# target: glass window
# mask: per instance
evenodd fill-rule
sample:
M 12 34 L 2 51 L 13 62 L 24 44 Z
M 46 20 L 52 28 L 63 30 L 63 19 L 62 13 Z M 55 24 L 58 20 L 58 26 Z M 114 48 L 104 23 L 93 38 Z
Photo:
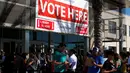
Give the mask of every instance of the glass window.
M 129 37 L 130 35 L 130 25 L 129 27 Z
M 123 51 L 125 51 L 126 53 L 127 49 L 126 47 L 125 47 L 123 47 Z
M 37 32 L 37 40 L 42 40 L 43 36 L 42 37 L 42 32 Z
M 75 43 L 84 42 L 84 37 L 83 36 L 75 35 L 65 35 L 65 42 L 70 43 Z
M 42 41 L 47 42 L 48 42 L 48 37 L 49 39 L 48 34 L 48 32 L 41 32 L 41 37 Z
M 84 47 L 84 37 L 83 36 L 75 35 L 65 35 L 65 41 L 67 44 L 67 48 L 69 49 L 78 48 L 76 47 L 83 49 Z
M 0 30 L 0 36 L 1 38 L 3 34 L 2 31 L 3 31 L 1 27 Z
M 31 31 L 29 32 L 30 36 L 30 40 L 33 40 L 33 31 Z
M 53 43 L 61 43 L 62 42 L 62 38 L 61 34 L 55 33 L 51 33 L 52 36 L 51 36 Z
M 116 22 L 112 21 L 109 21 L 109 33 L 117 34 L 116 33 Z
M 18 29 L 6 28 L 0 30 L 2 30 L 2 32 L 1 36 L 5 38 L 12 39 L 21 39 L 23 37 L 21 36 L 22 32 Z M 7 33 L 11 33 L 11 35 L 9 34 Z
M 33 33 L 33 40 L 37 40 L 37 32 L 35 30 Z
M 36 40 L 46 42 L 48 42 L 48 32 L 36 31 L 30 31 L 30 40 Z
M 114 51 L 116 51 L 116 47 L 114 46 L 109 46 L 109 50 Z
M 127 33 L 127 25 L 123 25 L 123 34 L 126 35 Z

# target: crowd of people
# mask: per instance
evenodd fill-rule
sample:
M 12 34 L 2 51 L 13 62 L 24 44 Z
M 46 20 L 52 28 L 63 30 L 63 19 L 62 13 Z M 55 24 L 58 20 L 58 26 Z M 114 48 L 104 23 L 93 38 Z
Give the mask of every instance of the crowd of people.
M 37 73 L 43 73 L 60 72 L 64 72 L 69 73 L 67 72 L 74 73 L 130 73 L 130 53 L 128 52 L 122 52 L 119 54 L 118 54 L 111 50 L 106 50 L 103 52 L 101 52 L 99 48 L 95 47 L 86 54 L 83 59 L 82 63 L 79 62 L 78 54 L 76 54 L 76 50 L 74 49 L 68 50 L 67 51 L 66 46 L 64 43 L 60 43 L 56 50 L 55 48 L 54 54 L 51 53 L 51 51 L 48 51 L 48 53 L 39 53 L 34 52 L 28 53 L 21 53 L 23 54 L 18 53 L 12 54 L 4 53 L 2 50 L 1 53 L 0 57 L 1 61 L 1 65 L 0 63 L 2 73 Z M 81 64 L 83 65 L 78 65 Z M 82 66 L 84 67 L 81 67 Z
M 94 48 L 88 53 L 87 54 L 85 58 L 84 65 L 84 67 L 83 72 L 86 73 L 130 73 L 130 53 L 128 52 L 120 52 L 120 54 L 117 53 L 111 50 L 106 50 L 102 53 L 99 49 L 99 48 L 96 47 Z
M 1 65 L 0 63 L 2 73 L 36 73 L 34 72 L 39 73 L 43 73 L 60 72 L 75 72 L 77 65 L 77 58 L 75 54 L 77 52 L 73 49 L 72 49 L 68 51 L 66 49 L 66 45 L 64 43 L 60 43 L 58 47 L 57 48 L 56 50 L 55 48 L 55 52 L 53 55 L 50 50 L 46 53 L 41 53 L 37 52 L 39 53 L 34 52 L 28 53 L 21 53 L 23 54 L 17 53 L 14 54 L 4 53 L 2 50 L 1 53 L 0 57 L 1 61 Z

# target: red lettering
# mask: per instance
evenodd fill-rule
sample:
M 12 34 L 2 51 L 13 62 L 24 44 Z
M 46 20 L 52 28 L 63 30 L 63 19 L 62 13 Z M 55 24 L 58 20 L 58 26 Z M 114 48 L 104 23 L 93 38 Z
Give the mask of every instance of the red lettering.
M 47 29 L 50 30 L 54 30 L 54 22 L 49 21 L 40 19 L 37 19 L 37 28 Z
M 38 15 L 40 16 L 52 18 L 63 20 L 68 21 L 79 23 L 89 24 L 88 23 L 88 13 L 87 9 L 83 9 L 78 7 L 63 3 L 59 2 L 55 0 L 38 0 Z
M 87 27 L 84 27 L 76 26 L 76 32 L 79 34 L 87 34 L 88 30 L 87 32 Z

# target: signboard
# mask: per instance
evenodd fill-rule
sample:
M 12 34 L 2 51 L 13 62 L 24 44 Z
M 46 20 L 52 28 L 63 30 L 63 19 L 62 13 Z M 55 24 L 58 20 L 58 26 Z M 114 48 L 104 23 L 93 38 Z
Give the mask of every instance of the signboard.
M 88 19 L 89 21 L 88 16 L 89 18 L 88 13 L 88 1 L 82 0 L 35 0 L 37 1 L 36 8 L 36 19 L 35 28 L 39 30 L 48 31 L 56 32 L 61 33 L 77 34 L 82 35 L 88 35 Z
M 37 21 L 37 26 L 35 27 L 42 29 L 50 30 L 54 30 L 54 22 L 46 20 L 40 19 L 36 19 Z

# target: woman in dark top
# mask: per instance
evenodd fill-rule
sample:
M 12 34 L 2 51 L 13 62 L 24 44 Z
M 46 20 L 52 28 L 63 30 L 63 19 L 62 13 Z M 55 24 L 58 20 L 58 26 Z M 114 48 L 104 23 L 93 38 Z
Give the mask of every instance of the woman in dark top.
M 104 64 L 102 69 L 102 73 L 113 73 L 117 71 L 116 67 L 115 66 L 113 61 L 114 57 L 114 52 L 112 51 L 108 51 L 107 54 L 108 59 L 106 60 Z
M 28 73 L 34 73 L 34 72 L 37 68 L 37 67 L 36 63 L 37 65 L 35 57 L 36 56 L 32 53 L 30 53 L 29 56 L 29 58 L 26 63 L 27 65 L 27 67 Z
M 2 73 L 13 73 L 14 65 L 14 55 L 12 54 L 7 54 L 3 63 Z

